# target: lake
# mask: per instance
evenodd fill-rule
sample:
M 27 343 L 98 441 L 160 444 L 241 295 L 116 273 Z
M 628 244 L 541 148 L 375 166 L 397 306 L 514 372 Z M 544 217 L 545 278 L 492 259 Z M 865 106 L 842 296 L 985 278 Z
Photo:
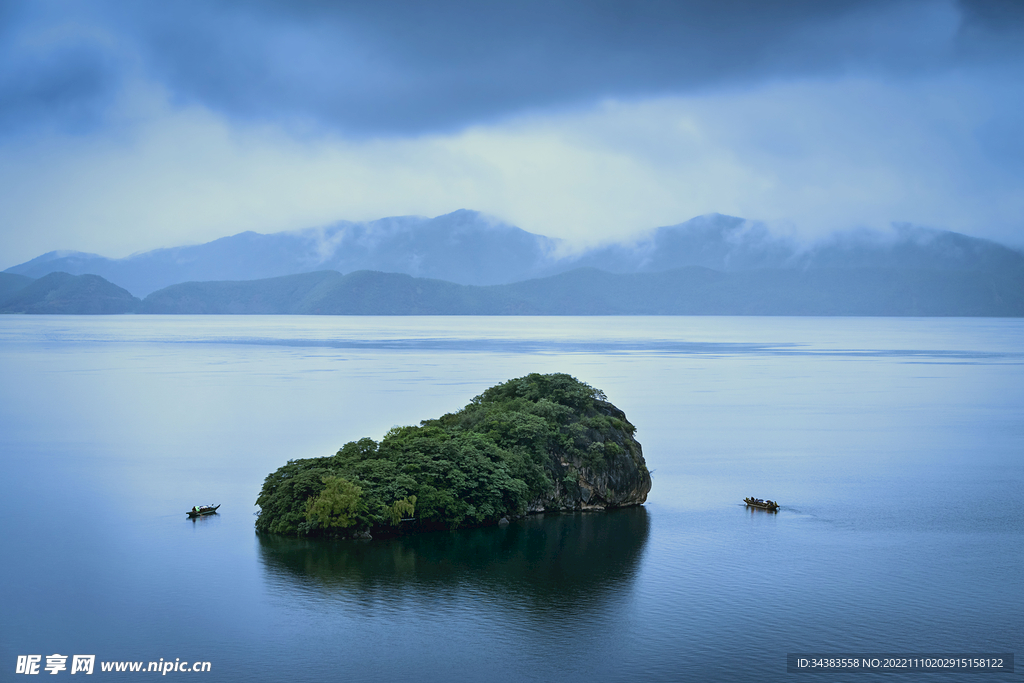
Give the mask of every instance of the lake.
M 101 662 L 210 662 L 210 672 L 166 674 L 212 681 L 601 681 L 874 680 L 872 674 L 787 673 L 787 653 L 1021 653 L 1024 633 L 1024 319 L 643 317 L 388 317 L 140 316 L 0 316 L 0 503 L 4 517 L 0 659 L 9 681 L 19 656 L 46 655 L 95 654 L 95 676 L 120 680 L 152 680 L 154 673 L 102 672 Z M 600 389 L 634 422 L 654 483 L 646 506 L 610 512 L 538 516 L 495 527 L 374 541 L 318 541 L 255 535 L 254 503 L 265 476 L 290 459 L 333 454 L 343 443 L 456 410 L 491 385 L 532 372 L 566 372 Z M 887 673 L 886 681 L 959 680 L 962 674 Z M 744 496 L 773 498 L 783 506 L 776 515 L 745 508 Z M 221 503 L 219 515 L 191 521 L 184 512 L 202 503 Z M 1012 674 L 989 673 L 978 680 L 1022 680 L 1023 663 Z

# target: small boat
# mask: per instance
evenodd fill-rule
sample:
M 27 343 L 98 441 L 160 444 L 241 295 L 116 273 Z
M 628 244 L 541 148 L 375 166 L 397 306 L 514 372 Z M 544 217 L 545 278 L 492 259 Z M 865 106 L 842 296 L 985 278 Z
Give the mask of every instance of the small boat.
M 211 505 L 194 506 L 186 515 L 190 518 L 194 518 L 207 515 L 214 514 L 220 506 L 220 504 L 215 506 Z
M 777 511 L 779 507 L 778 503 L 770 500 L 765 500 L 749 497 L 751 498 L 745 498 L 744 501 L 748 507 L 753 507 L 770 511 Z

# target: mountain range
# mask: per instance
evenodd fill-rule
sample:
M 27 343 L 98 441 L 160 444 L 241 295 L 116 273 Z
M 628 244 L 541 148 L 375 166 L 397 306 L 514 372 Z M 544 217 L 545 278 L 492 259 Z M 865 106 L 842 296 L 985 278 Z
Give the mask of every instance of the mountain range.
M 78 252 L 51 252 L 0 273 L 0 312 L 305 313 L 344 314 L 562 314 L 963 315 L 1024 316 L 1024 254 L 996 243 L 951 232 L 904 226 L 885 234 L 867 231 L 840 233 L 810 244 L 775 235 L 760 223 L 714 214 L 654 230 L 636 240 L 572 253 L 560 241 L 535 234 L 464 209 L 437 218 L 401 217 L 266 235 L 247 232 L 201 245 L 154 250 L 117 260 Z
M 330 226 L 270 234 L 245 232 L 198 245 L 158 249 L 116 259 L 80 252 L 49 252 L 5 271 L 36 278 L 58 271 L 74 274 L 97 274 L 124 287 L 140 298 L 166 286 L 188 281 L 249 280 L 323 270 L 341 271 L 372 270 L 446 280 L 462 284 L 502 284 L 549 274 L 559 261 L 551 257 L 559 242 L 527 232 L 473 211 L 462 210 L 434 218 L 405 216 L 360 223 L 341 221 Z

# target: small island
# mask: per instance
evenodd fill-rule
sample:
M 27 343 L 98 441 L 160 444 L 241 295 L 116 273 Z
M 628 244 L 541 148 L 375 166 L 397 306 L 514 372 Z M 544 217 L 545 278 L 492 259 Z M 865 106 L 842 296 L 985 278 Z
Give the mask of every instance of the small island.
M 413 532 L 495 524 L 530 513 L 605 509 L 643 504 L 651 487 L 651 478 L 633 427 L 622 411 L 607 401 L 604 393 L 566 374 L 532 374 L 490 387 L 460 411 L 422 422 L 419 426 L 394 427 L 379 443 L 369 438 L 347 443 L 333 456 L 290 461 L 267 477 L 256 503 L 261 508 L 255 525 L 258 532 L 305 536 L 368 538 Z

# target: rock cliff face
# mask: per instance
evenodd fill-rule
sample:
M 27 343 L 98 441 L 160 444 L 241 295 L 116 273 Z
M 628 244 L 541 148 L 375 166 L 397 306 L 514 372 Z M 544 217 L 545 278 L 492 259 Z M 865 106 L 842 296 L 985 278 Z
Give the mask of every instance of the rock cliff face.
M 644 459 L 641 445 L 632 435 L 635 429 L 621 410 L 606 401 L 598 400 L 593 406 L 599 414 L 611 419 L 612 424 L 621 423 L 623 428 L 614 428 L 605 434 L 590 429 L 584 436 L 586 448 L 572 453 L 562 451 L 556 452 L 550 466 L 553 475 L 554 489 L 529 502 L 528 512 L 583 510 L 600 510 L 641 504 L 645 502 L 652 485 L 652 480 Z M 600 451 L 603 456 L 596 463 L 586 455 Z

